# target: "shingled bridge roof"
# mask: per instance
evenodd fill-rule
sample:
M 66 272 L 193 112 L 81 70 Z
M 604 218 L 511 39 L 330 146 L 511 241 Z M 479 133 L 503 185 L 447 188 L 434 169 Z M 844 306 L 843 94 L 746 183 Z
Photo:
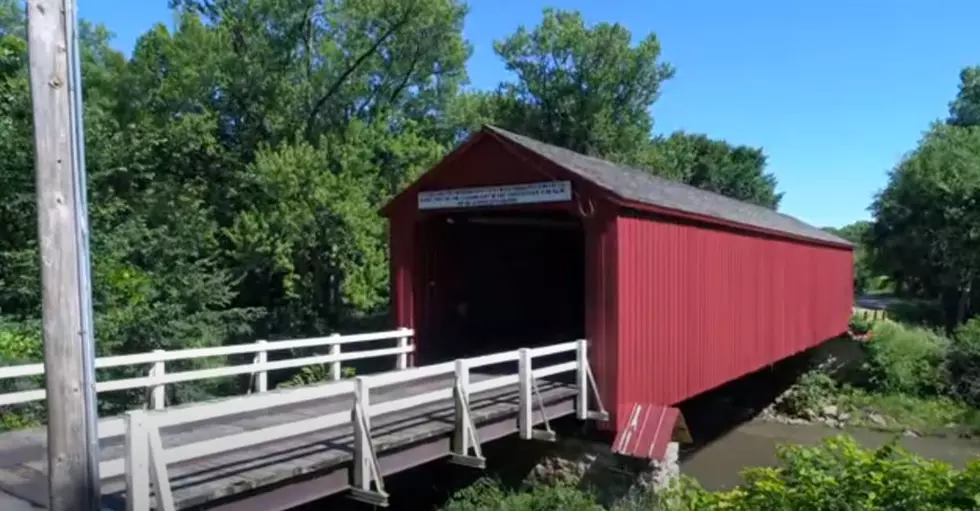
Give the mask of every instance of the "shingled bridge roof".
M 852 247 L 851 242 L 788 215 L 760 206 L 733 199 L 726 196 L 660 177 L 639 169 L 614 163 L 548 144 L 486 124 L 483 129 L 536 154 L 625 200 L 717 219 L 820 242 Z

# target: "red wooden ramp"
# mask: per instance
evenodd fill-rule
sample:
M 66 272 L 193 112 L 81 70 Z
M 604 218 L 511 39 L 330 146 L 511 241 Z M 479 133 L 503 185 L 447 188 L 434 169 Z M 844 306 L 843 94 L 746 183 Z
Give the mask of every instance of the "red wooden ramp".
M 618 432 L 612 445 L 612 451 L 619 454 L 642 459 L 663 460 L 668 444 L 673 440 L 691 443 L 691 438 L 682 414 L 678 408 L 650 403 L 621 403 L 620 409 L 631 409 L 628 420 Z

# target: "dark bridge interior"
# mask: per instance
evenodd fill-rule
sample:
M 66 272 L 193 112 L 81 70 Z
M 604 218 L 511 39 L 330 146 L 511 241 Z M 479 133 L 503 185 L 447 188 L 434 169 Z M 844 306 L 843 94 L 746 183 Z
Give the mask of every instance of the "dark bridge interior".
M 419 346 L 421 361 L 432 362 L 575 340 L 584 337 L 585 269 L 584 232 L 580 221 L 567 214 L 543 213 L 482 213 L 437 215 L 424 221 L 422 248 L 425 263 L 422 283 L 425 287 L 421 302 L 423 308 Z

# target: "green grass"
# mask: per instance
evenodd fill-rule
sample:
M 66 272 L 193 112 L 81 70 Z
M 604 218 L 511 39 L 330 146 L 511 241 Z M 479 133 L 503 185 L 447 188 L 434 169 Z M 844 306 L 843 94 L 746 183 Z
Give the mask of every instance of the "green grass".
M 947 397 L 931 397 L 927 398 L 896 394 L 883 394 L 873 393 L 858 389 L 845 389 L 834 400 L 841 411 L 848 414 L 849 418 L 844 422 L 849 425 L 896 431 L 910 430 L 922 435 L 980 435 L 980 412 L 964 404 Z M 876 414 L 880 420 L 873 420 Z

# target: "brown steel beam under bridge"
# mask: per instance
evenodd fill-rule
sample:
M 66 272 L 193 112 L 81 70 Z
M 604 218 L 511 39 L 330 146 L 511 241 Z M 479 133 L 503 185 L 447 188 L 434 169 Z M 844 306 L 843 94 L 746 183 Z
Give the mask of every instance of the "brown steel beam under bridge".
M 607 419 L 588 364 L 586 340 L 494 354 L 421 367 L 408 367 L 406 354 L 414 348 L 406 341 L 413 333 L 405 329 L 388 332 L 164 352 L 98 359 L 98 368 L 150 362 L 150 377 L 100 382 L 99 391 L 146 387 L 153 397 L 150 410 L 136 410 L 100 421 L 102 494 L 105 508 L 131 511 L 189 509 L 281 511 L 344 491 L 357 500 L 387 506 L 383 477 L 446 457 L 452 462 L 480 469 L 485 466 L 480 443 L 517 433 L 524 439 L 554 439 L 548 420 L 575 414 L 580 420 Z M 0 505 L 5 508 L 47 506 L 45 429 L 0 434 Z M 252 374 L 257 392 L 245 396 L 164 408 L 162 389 L 166 384 L 232 374 Z M 312 363 L 328 364 L 337 380 L 316 385 L 267 391 L 267 371 Z M 348 344 L 397 338 L 399 347 L 341 353 L 336 347 L 327 355 L 269 362 L 267 352 L 304 346 Z M 166 374 L 163 364 L 167 361 L 245 352 L 256 354 L 253 364 Z M 396 370 L 341 380 L 339 361 L 391 355 L 398 357 Z M 43 390 L 0 394 L 0 405 L 43 399 Z M 44 369 L 36 365 L 0 368 L 0 379 L 37 375 Z M 490 372 L 489 368 L 510 364 L 517 368 Z M 564 356 L 565 362 L 547 362 Z

